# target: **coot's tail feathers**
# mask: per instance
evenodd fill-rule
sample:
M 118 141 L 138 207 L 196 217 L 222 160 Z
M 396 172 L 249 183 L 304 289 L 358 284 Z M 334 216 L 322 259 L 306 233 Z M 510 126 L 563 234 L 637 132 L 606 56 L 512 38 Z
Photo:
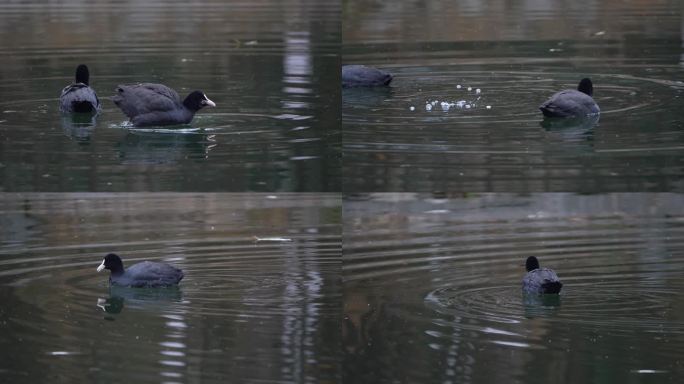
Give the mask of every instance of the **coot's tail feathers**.
M 77 112 L 75 113 L 97 112 L 100 107 L 99 99 L 93 89 L 82 83 L 74 83 L 64 88 L 60 96 L 60 111 L 67 113 Z
M 541 105 L 539 107 L 540 110 L 545 117 L 563 117 L 565 116 L 562 110 L 561 110 L 549 100 Z
M 385 86 L 389 85 L 392 80 L 393 80 L 393 76 L 391 74 L 387 73 L 382 82 Z
M 94 112 L 98 109 L 89 101 L 76 101 L 72 102 L 72 111 L 78 113 L 85 113 Z
M 544 294 L 558 294 L 560 291 L 562 287 L 562 283 L 557 281 L 553 282 L 546 282 L 542 284 L 542 289 Z

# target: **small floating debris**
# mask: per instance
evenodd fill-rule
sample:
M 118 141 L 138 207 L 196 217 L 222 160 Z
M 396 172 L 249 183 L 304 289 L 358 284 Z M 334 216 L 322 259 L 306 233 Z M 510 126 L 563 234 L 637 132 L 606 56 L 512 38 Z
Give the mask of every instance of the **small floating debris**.
M 446 209 L 435 209 L 433 210 L 429 210 L 424 213 L 431 214 L 443 214 L 450 213 L 450 210 Z
M 477 88 L 475 91 L 476 94 L 480 94 L 481 93 L 481 89 Z
M 468 87 L 467 89 L 468 91 L 472 91 L 472 87 Z
M 486 105 L 486 109 L 490 109 L 493 107 L 490 105 Z
M 458 89 L 461 89 L 463 87 L 460 85 L 456 85 L 457 90 Z
M 550 47 L 549 52 L 561 52 L 564 50 L 560 48 L 551 48 Z
M 254 46 L 258 45 L 258 41 L 256 40 L 251 40 L 243 42 L 241 40 L 237 39 L 233 39 L 234 44 L 239 47 L 244 45 L 245 46 Z
M 410 106 L 409 110 L 412 111 L 416 110 L 415 109 L 415 107 L 414 106 Z
M 432 109 L 432 105 L 428 103 L 428 104 L 425 105 L 425 108 L 428 112 L 429 111 Z
M 594 36 L 601 36 L 605 35 L 606 32 L 604 31 L 599 31 L 595 33 L 594 32 Z
M 646 374 L 653 374 L 661 373 L 665 373 L 669 372 L 665 370 L 645 369 L 639 369 L 637 370 L 632 370 L 631 372 L 635 373 Z
M 291 238 L 275 237 L 266 237 L 262 238 L 255 236 L 253 236 L 254 241 L 257 242 L 263 241 L 276 242 L 291 242 L 292 240 Z

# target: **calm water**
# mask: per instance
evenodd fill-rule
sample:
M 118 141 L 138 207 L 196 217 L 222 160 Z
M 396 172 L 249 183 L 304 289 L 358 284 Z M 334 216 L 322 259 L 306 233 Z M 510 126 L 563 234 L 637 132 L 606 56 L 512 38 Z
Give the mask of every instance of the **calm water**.
M 381 383 L 504 383 L 595 382 L 610 383 L 664 382 L 681 383 L 684 378 L 684 311 L 684 196 L 668 194 L 617 194 L 586 196 L 566 194 L 432 196 L 409 194 L 347 195 L 344 205 L 344 361 L 343 375 L 350 382 Z M 565 285 L 559 298 L 523 298 L 520 287 L 526 257 L 536 255 L 543 266 L 554 268 Z
M 0 208 L 0 381 L 10 383 L 65 382 L 208 382 L 331 383 L 339 381 L 341 292 L 340 281 L 340 197 L 336 194 L 147 194 L 51 194 L 3 195 Z M 105 253 L 117 251 L 128 264 L 147 259 L 171 263 L 185 270 L 185 276 L 178 289 L 109 289 L 106 274 L 95 271 Z M 254 241 L 253 237 L 290 239 L 290 241 Z
M 578 191 L 582 192 L 619 191 L 684 191 L 684 66 L 682 62 L 682 10 L 680 1 L 633 2 L 603 1 L 515 2 L 486 1 L 474 2 L 427 1 L 423 2 L 381 2 L 350 0 L 343 5 L 343 63 L 366 63 L 390 71 L 396 76 L 388 90 L 343 90 L 344 187 L 346 191 Z M 545 124 L 537 106 L 557 90 L 574 87 L 586 75 L 594 79 L 594 96 L 602 111 L 600 119 L 566 124 Z
M 7 191 L 338 191 L 340 187 L 339 69 L 340 19 L 339 3 L 311 1 L 261 1 L 239 2 L 181 1 L 144 1 L 46 2 L 26 0 L 0 4 L 0 52 L 3 56 L 0 91 L 0 189 Z M 189 125 L 164 129 L 130 129 L 122 112 L 110 101 L 117 83 L 161 82 L 177 90 L 182 98 L 194 89 L 202 89 L 218 106 L 200 111 Z M 61 89 L 73 80 L 75 66 L 85 62 L 91 71 L 91 84 L 103 101 L 103 111 L 93 122 L 62 119 L 58 110 L 58 99 Z

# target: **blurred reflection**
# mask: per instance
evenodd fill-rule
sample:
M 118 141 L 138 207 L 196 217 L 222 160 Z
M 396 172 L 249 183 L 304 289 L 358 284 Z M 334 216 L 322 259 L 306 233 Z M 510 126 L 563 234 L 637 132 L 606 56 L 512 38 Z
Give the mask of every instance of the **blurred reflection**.
M 96 305 L 104 311 L 111 314 L 118 314 L 122 311 L 126 302 L 129 308 L 146 309 L 164 309 L 171 303 L 182 301 L 182 292 L 179 287 L 155 288 L 136 288 L 116 286 L 110 286 L 109 297 L 105 298 L 98 298 Z
M 535 294 L 527 294 L 523 293 L 523 302 L 525 317 L 530 318 L 550 316 L 556 314 L 561 304 L 561 299 L 560 295 L 548 294 L 541 295 Z
M 593 129 L 598 123 L 601 115 L 596 115 L 594 116 L 590 116 L 574 118 L 549 118 L 545 117 L 540 123 L 541 128 L 542 127 L 554 137 L 559 139 L 571 141 L 590 140 L 593 135 Z
M 378 308 L 377 300 L 360 290 L 345 288 L 345 295 L 344 304 L 345 312 L 342 330 L 343 345 L 346 352 L 351 355 L 358 353 L 364 350 L 371 338 L 370 334 L 372 330 L 381 324 L 381 309 Z
M 117 296 L 113 296 L 108 298 L 98 298 L 96 305 L 104 311 L 111 314 L 116 314 L 120 313 L 123 309 L 124 305 L 124 298 Z
M 360 87 L 358 88 L 342 88 L 343 103 L 352 105 L 355 107 L 362 105 L 370 106 L 382 104 L 385 101 L 393 97 L 394 91 L 392 87 L 374 87 L 370 88 L 366 87 Z
M 124 164 L 153 164 L 174 163 L 186 159 L 203 159 L 208 158 L 210 152 L 216 145 L 214 135 L 210 135 L 190 133 L 169 133 L 134 131 L 130 131 L 118 144 L 119 156 Z
M 167 377 L 182 377 L 184 373 L 173 370 L 181 369 L 187 365 L 186 361 L 185 344 L 181 340 L 187 339 L 187 334 L 186 329 L 188 328 L 185 316 L 185 311 L 181 311 L 181 313 L 167 314 L 162 315 L 165 321 L 165 340 L 160 343 L 161 349 L 159 350 L 160 358 L 159 363 L 164 369 L 160 374 Z
M 285 50 L 283 59 L 284 75 L 283 81 L 285 85 L 283 92 L 287 99 L 282 99 L 283 108 L 302 109 L 309 109 L 312 105 L 307 101 L 312 91 L 310 86 L 313 69 L 310 34 L 308 31 L 288 31 L 285 36 Z
M 599 120 L 599 116 L 589 116 L 580 118 L 545 118 L 540 124 L 545 130 L 546 148 L 544 148 L 545 155 L 554 165 L 558 160 L 553 159 L 554 157 L 571 156 L 571 157 L 584 155 L 589 156 L 595 152 L 594 129 Z M 577 160 L 577 164 L 581 163 L 581 160 Z
M 89 142 L 92 133 L 95 127 L 97 114 L 87 113 L 74 113 L 70 114 L 62 114 L 61 119 L 62 127 L 65 134 L 72 139 L 83 142 Z

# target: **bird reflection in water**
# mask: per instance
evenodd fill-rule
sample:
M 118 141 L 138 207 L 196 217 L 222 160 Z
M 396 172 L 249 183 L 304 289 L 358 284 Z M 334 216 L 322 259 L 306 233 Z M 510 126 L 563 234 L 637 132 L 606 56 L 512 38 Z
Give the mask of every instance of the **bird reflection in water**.
M 110 286 L 109 297 L 103 298 L 98 298 L 96 305 L 105 312 L 109 314 L 117 314 L 123 311 L 124 305 L 131 309 L 158 310 L 163 309 L 174 303 L 180 303 L 182 300 L 182 292 L 180 288 L 176 286 L 172 287 L 154 288 L 137 288 L 117 286 Z
M 62 115 L 61 120 L 63 130 L 66 136 L 70 137 L 70 138 L 79 142 L 89 142 L 95 127 L 97 114 L 87 113 L 73 113 Z
M 557 294 L 545 294 L 523 293 L 523 299 L 524 313 L 526 318 L 545 317 L 554 315 L 559 311 L 561 304 L 561 296 Z

